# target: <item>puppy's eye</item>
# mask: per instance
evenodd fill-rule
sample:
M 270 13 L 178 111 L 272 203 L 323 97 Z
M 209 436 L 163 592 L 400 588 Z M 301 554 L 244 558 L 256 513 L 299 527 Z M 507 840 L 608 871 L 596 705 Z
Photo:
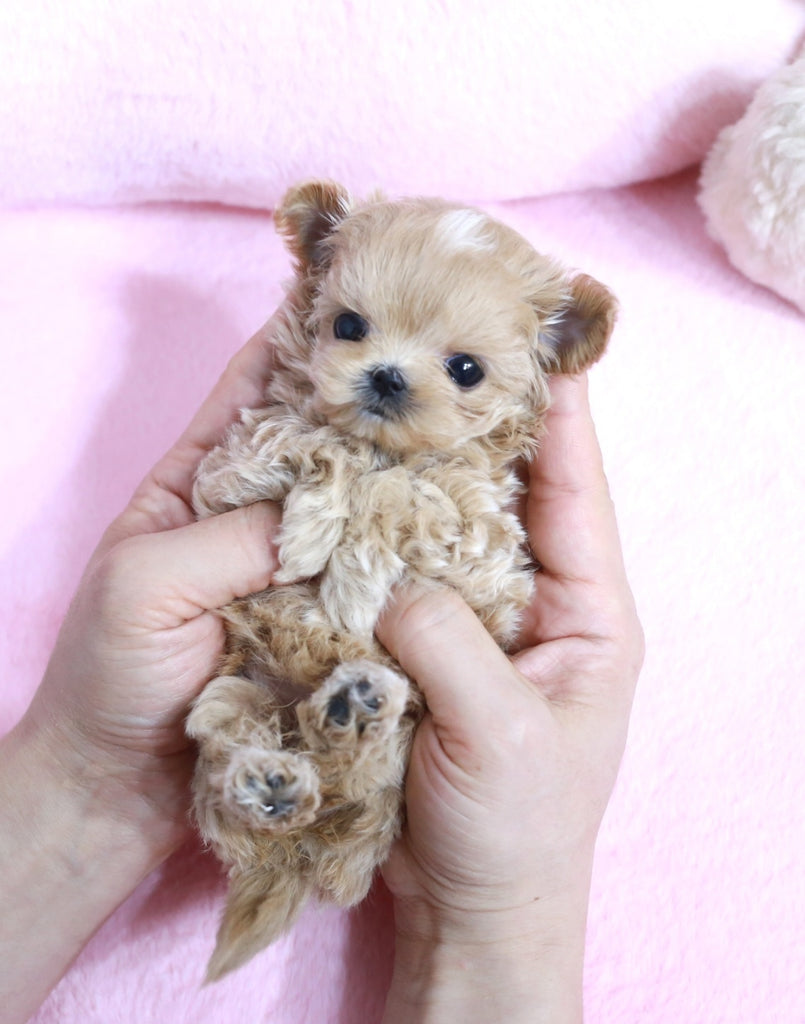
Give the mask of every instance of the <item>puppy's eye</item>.
M 337 339 L 356 342 L 364 339 L 369 332 L 369 324 L 364 318 L 353 312 L 346 312 L 338 315 L 335 319 L 333 325 L 334 334 Z
M 475 358 L 466 354 L 457 354 L 447 359 L 445 365 L 450 378 L 460 387 L 466 389 L 474 387 L 481 382 L 485 375 L 483 368 Z

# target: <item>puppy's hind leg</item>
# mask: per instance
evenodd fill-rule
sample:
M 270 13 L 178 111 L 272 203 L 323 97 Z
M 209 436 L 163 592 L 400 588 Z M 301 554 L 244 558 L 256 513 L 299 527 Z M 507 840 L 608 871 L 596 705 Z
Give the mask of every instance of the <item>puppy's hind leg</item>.
M 404 776 L 420 698 L 401 673 L 369 660 L 356 660 L 339 665 L 312 696 L 297 706 L 300 731 L 310 750 L 319 775 L 322 799 L 321 811 L 310 832 L 319 839 L 319 851 L 313 865 L 317 887 L 340 906 L 351 906 L 365 897 L 377 867 L 384 862 L 401 826 Z
M 317 753 L 316 762 L 321 765 L 325 776 L 327 761 L 337 761 L 339 770 L 354 766 L 386 743 L 397 728 L 409 696 L 409 686 L 406 678 L 397 671 L 367 659 L 344 662 L 337 666 L 314 694 L 298 705 L 296 710 L 301 733 L 310 750 Z M 375 777 L 371 783 L 383 782 Z
M 198 743 L 199 752 L 193 784 L 195 816 L 204 837 L 213 844 L 224 861 L 243 865 L 251 861 L 255 835 L 263 833 L 281 834 L 304 826 L 314 820 L 320 801 L 318 777 L 311 759 L 303 753 L 282 749 L 282 726 L 273 699 L 266 689 L 247 679 L 235 676 L 221 676 L 209 683 L 195 703 L 186 723 L 186 733 Z

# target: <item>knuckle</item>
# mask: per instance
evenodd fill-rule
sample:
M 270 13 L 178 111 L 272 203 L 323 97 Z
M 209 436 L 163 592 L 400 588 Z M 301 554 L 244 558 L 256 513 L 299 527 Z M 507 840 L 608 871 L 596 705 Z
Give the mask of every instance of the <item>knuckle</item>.
M 399 632 L 403 635 L 408 634 L 414 636 L 443 630 L 463 617 L 467 610 L 467 606 L 458 593 L 448 587 L 417 587 L 406 592 L 403 598 L 398 621 Z
M 148 601 L 147 585 L 151 575 L 149 568 L 152 562 L 152 547 L 150 535 L 126 538 L 107 551 L 94 566 L 88 580 L 89 594 L 101 618 L 113 621 L 127 619 Z
M 115 588 L 129 581 L 132 577 L 149 558 L 150 550 L 149 535 L 128 537 L 117 544 L 105 554 L 98 568 L 98 575 L 108 586 Z
M 238 517 L 240 528 L 236 532 L 244 563 L 253 566 L 253 579 L 251 585 L 255 591 L 267 586 L 272 574 L 279 566 L 278 546 L 276 541 L 280 519 L 277 507 L 272 503 L 263 501 L 246 506 L 232 514 Z

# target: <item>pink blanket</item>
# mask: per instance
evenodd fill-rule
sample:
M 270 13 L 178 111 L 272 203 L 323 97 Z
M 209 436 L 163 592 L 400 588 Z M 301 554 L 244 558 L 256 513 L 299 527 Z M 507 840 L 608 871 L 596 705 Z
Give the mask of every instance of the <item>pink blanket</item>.
M 605 187 L 666 175 L 700 161 L 720 127 L 738 116 L 761 80 L 791 54 L 802 23 L 801 0 L 763 0 L 762 4 L 681 0 L 661 5 L 639 0 L 568 0 L 546 3 L 409 0 L 404 4 L 302 0 L 177 0 L 132 0 L 111 4 L 95 0 L 6 0 L 0 20 L 0 199 L 15 203 L 72 199 L 99 203 L 146 200 L 200 200 L 272 208 L 287 186 L 301 177 L 332 176 L 363 194 L 379 186 L 391 192 L 444 194 L 467 200 L 498 200 L 594 186 Z
M 624 313 L 611 351 L 592 376 L 593 400 L 632 578 L 647 634 L 648 650 L 627 757 L 599 844 L 586 977 L 589 1022 L 776 1024 L 802 1020 L 805 820 L 802 815 L 805 652 L 805 558 L 801 396 L 805 391 L 805 327 L 797 312 L 740 278 L 704 234 L 689 177 L 617 192 L 574 195 L 494 208 L 535 243 L 600 275 L 620 295 Z M 172 440 L 234 349 L 273 307 L 287 265 L 268 216 L 202 208 L 105 211 L 70 210 L 2 215 L 4 304 L 2 474 L 9 500 L 2 516 L 3 728 L 21 713 L 41 674 L 52 639 L 86 554 L 150 463 Z M 199 988 L 223 895 L 216 864 L 191 846 L 172 859 L 109 921 L 35 1018 L 36 1024 L 141 1024 L 146 1021 L 222 1024 L 251 1021 L 363 1024 L 378 1020 L 390 964 L 391 938 L 388 901 L 382 890 L 354 914 L 310 910 L 289 936 L 215 987 Z
M 273 308 L 289 268 L 267 212 L 181 204 L 90 209 L 57 201 L 192 198 L 268 206 L 290 178 L 325 171 L 365 184 L 480 197 L 537 246 L 602 278 L 619 294 L 624 312 L 610 352 L 592 375 L 593 404 L 649 648 L 626 758 L 600 840 L 591 909 L 585 986 L 588 1024 L 792 1024 L 805 1019 L 805 901 L 802 728 L 805 717 L 805 560 L 802 396 L 805 392 L 805 322 L 794 309 L 740 277 L 706 234 L 695 201 L 695 170 L 663 181 L 500 204 L 518 194 L 628 181 L 694 162 L 757 78 L 795 47 L 805 9 L 793 0 L 747 5 L 547 4 L 514 16 L 515 4 L 436 4 L 415 3 L 372 15 L 367 4 L 299 4 L 162 5 L 29 2 L 0 12 L 0 110 L 0 187 L 8 202 L 49 202 L 50 208 L 0 210 L 0 437 L 0 473 L 7 497 L 0 520 L 0 734 L 17 721 L 38 682 L 62 616 L 91 546 L 152 462 L 173 441 L 232 353 Z M 379 1020 L 393 952 L 388 896 L 379 884 L 368 903 L 350 914 L 311 908 L 290 934 L 219 985 L 200 989 L 224 886 L 215 862 L 191 843 L 148 879 L 105 925 L 33 1019 L 34 1024 L 241 1024 L 370 1024 Z M 416 28 L 438 57 L 411 56 Z M 335 118 L 322 126 L 315 90 Z

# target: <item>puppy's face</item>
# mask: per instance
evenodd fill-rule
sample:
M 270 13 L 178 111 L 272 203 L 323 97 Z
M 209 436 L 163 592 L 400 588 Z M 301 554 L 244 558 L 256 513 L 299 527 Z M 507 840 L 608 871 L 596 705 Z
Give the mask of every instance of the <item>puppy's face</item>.
M 313 323 L 317 341 L 311 371 L 320 409 L 334 426 L 393 451 L 458 448 L 469 439 L 491 434 L 501 423 L 527 415 L 536 381 L 531 349 L 537 325 L 534 311 L 523 299 L 521 283 L 496 254 L 495 230 L 481 213 L 386 203 L 360 211 L 342 223 L 331 239 L 331 260 L 315 300 Z
M 533 432 L 548 405 L 547 370 L 558 369 L 549 331 L 559 320 L 558 311 L 568 306 L 568 277 L 554 262 L 538 255 L 522 237 L 477 210 L 455 208 L 437 201 L 374 202 L 354 210 L 341 189 L 307 238 L 299 216 L 290 230 L 287 198 L 279 225 L 290 236 L 299 274 L 315 277 L 309 324 L 315 338 L 310 371 L 318 410 L 334 427 L 396 453 L 433 450 L 456 451 L 473 438 L 489 438 L 492 445 L 515 448 L 523 431 Z

